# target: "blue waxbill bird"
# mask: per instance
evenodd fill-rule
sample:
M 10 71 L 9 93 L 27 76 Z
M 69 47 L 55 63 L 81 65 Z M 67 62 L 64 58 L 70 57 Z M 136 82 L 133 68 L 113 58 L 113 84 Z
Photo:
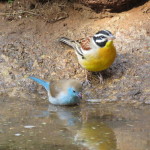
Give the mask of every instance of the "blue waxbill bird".
M 77 80 L 72 79 L 66 80 L 52 81 L 51 83 L 40 79 L 35 77 L 30 76 L 29 78 L 35 81 L 41 85 L 47 90 L 48 94 L 48 98 L 49 102 L 55 105 L 75 105 L 79 103 L 82 98 L 82 93 L 81 95 L 82 89 L 82 84 Z

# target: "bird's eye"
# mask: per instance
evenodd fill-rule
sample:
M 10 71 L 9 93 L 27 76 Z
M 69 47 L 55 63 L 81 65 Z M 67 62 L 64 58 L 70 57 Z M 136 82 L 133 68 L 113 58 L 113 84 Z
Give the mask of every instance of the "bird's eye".
M 74 93 L 77 91 L 73 90 Z
M 101 38 L 106 38 L 103 36 L 101 36 Z

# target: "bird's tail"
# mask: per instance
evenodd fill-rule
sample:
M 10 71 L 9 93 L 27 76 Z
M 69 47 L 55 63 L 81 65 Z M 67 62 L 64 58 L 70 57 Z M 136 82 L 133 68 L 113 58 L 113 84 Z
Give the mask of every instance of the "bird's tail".
M 75 50 L 76 46 L 76 42 L 73 40 L 69 39 L 65 37 L 61 37 L 60 39 L 59 37 L 59 41 L 64 43 L 74 48 Z
M 78 54 L 83 58 L 84 58 L 81 46 L 79 43 L 73 40 L 71 40 L 65 37 L 61 37 L 60 39 L 59 37 L 59 41 L 64 43 L 70 46 L 74 49 L 75 49 Z
M 30 76 L 27 78 L 29 78 L 35 81 L 41 85 L 48 91 L 50 90 L 50 83 L 35 77 Z

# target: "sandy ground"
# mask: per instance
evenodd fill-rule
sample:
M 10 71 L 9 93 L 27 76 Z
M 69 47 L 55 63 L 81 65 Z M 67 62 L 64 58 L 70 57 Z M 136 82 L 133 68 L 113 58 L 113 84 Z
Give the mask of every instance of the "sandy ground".
M 10 4 L 0 4 L 0 74 L 0 91 L 2 96 L 8 95 L 11 96 L 26 97 L 30 94 L 31 95 L 35 92 L 34 97 L 39 96 L 46 95 L 45 91 L 35 83 L 34 83 L 25 77 L 32 75 L 46 80 L 68 78 L 75 78 L 84 82 L 85 78 L 84 71 L 78 63 L 75 53 L 72 49 L 59 43 L 57 39 L 62 36 L 65 36 L 77 40 L 93 34 L 102 29 L 106 29 L 111 31 L 116 36 L 115 45 L 116 46 L 118 55 L 113 65 L 107 70 L 102 73 L 104 78 L 104 84 L 100 84 L 97 76 L 92 75 L 91 79 L 92 87 L 86 86 L 83 91 L 84 99 L 99 99 L 99 101 L 116 101 L 139 102 L 150 103 L 150 42 L 150 2 L 148 2 L 143 5 L 128 11 L 120 13 L 112 13 L 104 12 L 97 14 L 89 8 L 78 4 L 54 3 L 51 6 L 47 4 L 42 6 L 38 6 L 34 9 L 22 9 L 18 10 Z

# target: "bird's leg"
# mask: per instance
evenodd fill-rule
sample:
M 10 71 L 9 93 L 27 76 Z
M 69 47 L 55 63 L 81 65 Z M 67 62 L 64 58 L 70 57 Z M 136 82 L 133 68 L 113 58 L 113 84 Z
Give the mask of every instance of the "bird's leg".
M 102 83 L 103 85 L 104 80 L 102 75 L 99 71 L 98 74 L 99 75 L 97 75 L 99 79 L 101 85 Z
M 85 70 L 85 75 L 86 79 L 84 83 L 86 85 L 92 86 L 91 85 L 91 83 L 89 79 L 88 78 L 89 73 L 91 73 L 89 71 Z

